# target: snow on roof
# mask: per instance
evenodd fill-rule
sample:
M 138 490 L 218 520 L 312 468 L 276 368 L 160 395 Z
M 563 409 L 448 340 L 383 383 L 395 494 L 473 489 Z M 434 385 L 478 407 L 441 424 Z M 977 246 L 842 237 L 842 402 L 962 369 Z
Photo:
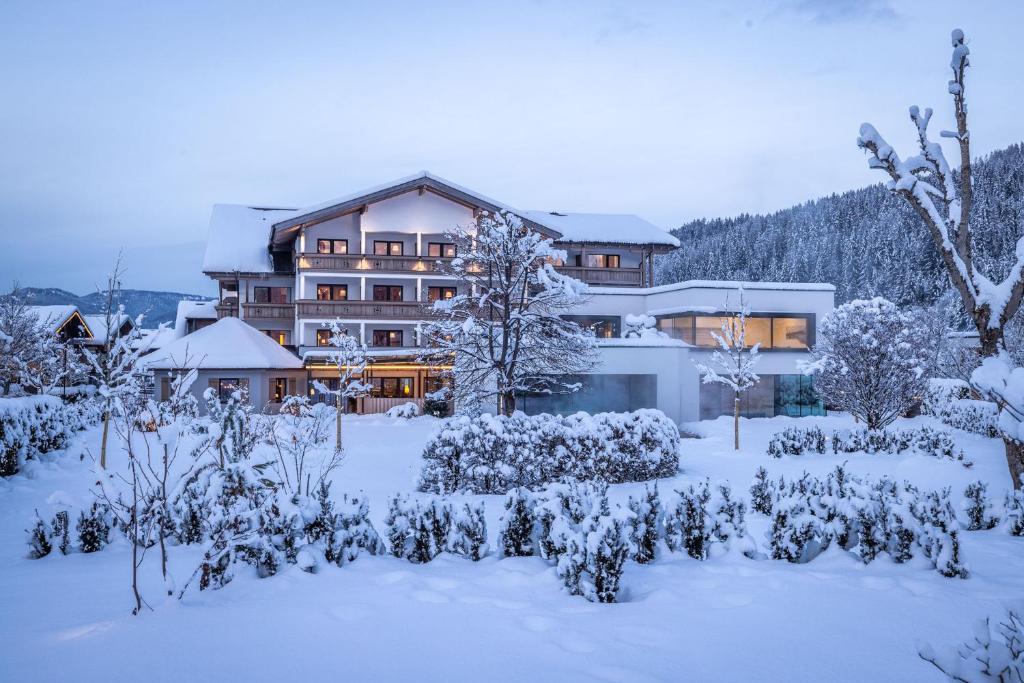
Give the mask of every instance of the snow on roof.
M 51 324 L 56 328 L 78 311 L 77 306 L 68 304 L 69 305 L 53 305 L 31 306 L 27 307 L 35 314 L 40 322 Z
M 178 302 L 174 327 L 175 335 L 179 338 L 185 335 L 186 326 L 187 319 L 217 319 L 216 307 L 217 301 L 204 301 L 182 300 Z
M 146 348 L 152 352 L 164 347 L 176 339 L 174 328 L 167 326 L 154 329 L 141 329 L 139 338 L 136 342 L 132 344 L 132 348 Z
M 209 234 L 202 268 L 203 272 L 273 272 L 273 264 L 268 248 L 271 225 L 296 215 L 297 211 L 293 209 L 267 208 L 240 205 L 218 204 L 213 207 L 210 223 Z
M 109 340 L 106 328 L 106 316 L 103 314 L 84 315 L 85 322 L 87 326 L 92 333 L 92 337 L 88 338 L 85 342 L 96 344 L 104 344 Z M 120 328 L 126 320 L 131 322 L 134 327 L 134 321 L 126 313 L 120 312 L 112 316 L 116 327 Z
M 807 291 L 822 291 L 835 292 L 835 286 L 829 283 L 777 282 L 720 281 L 704 280 L 690 280 L 647 288 L 619 287 L 607 287 L 589 286 L 588 291 L 597 294 L 609 294 L 648 295 L 687 289 L 725 289 L 736 290 L 741 287 L 745 290 Z
M 664 230 L 635 215 L 629 214 L 564 213 L 539 211 L 519 211 L 521 216 L 557 232 L 563 236 L 557 241 L 576 242 L 632 244 L 660 244 L 678 247 L 679 243 L 677 238 Z
M 202 369 L 300 369 L 304 366 L 300 359 L 266 335 L 236 317 L 227 317 L 178 339 L 141 360 L 147 369 L 175 369 L 184 367 Z

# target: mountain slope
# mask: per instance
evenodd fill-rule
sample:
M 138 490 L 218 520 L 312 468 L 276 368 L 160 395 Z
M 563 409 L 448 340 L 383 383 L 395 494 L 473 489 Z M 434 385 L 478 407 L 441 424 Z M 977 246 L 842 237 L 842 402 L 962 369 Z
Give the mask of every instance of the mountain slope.
M 886 191 L 880 184 L 812 201 L 771 214 L 695 220 L 672 231 L 681 241 L 681 248 L 657 260 L 657 281 L 661 284 L 692 279 L 719 279 L 828 282 L 835 284 L 837 302 L 877 295 L 884 296 L 901 305 L 930 304 L 949 288 L 947 277 L 925 226 L 904 200 Z M 975 259 L 982 272 L 1001 278 L 1006 275 L 1017 239 L 1024 233 L 1024 146 L 1016 144 L 979 160 L 974 167 L 974 205 L 972 209 Z
M 133 318 L 144 314 L 143 327 L 155 327 L 162 322 L 174 323 L 178 302 L 182 300 L 200 301 L 209 299 L 202 296 L 172 292 L 124 289 L 121 293 L 120 303 L 124 305 L 126 313 Z M 46 305 L 69 304 L 77 305 L 84 314 L 102 313 L 105 297 L 105 293 L 93 292 L 82 296 L 57 288 L 42 288 L 26 287 L 18 290 L 18 294 L 32 305 Z

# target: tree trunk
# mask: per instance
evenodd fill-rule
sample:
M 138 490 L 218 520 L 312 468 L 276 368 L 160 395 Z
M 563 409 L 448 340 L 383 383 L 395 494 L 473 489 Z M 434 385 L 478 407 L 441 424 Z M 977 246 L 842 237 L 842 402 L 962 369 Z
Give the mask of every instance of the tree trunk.
M 342 428 L 342 397 L 340 393 L 336 397 L 336 452 L 340 452 L 342 449 L 342 438 L 341 434 Z
M 1005 453 L 1013 484 L 1014 489 L 1020 490 L 1024 485 L 1024 444 L 1004 437 L 1004 443 Z
M 740 446 L 739 437 L 740 398 L 739 393 L 736 393 L 734 400 L 734 450 L 739 450 Z
M 104 412 L 103 428 L 101 444 L 100 463 L 100 467 L 105 470 L 106 464 L 106 455 L 110 418 L 110 413 L 109 410 Z

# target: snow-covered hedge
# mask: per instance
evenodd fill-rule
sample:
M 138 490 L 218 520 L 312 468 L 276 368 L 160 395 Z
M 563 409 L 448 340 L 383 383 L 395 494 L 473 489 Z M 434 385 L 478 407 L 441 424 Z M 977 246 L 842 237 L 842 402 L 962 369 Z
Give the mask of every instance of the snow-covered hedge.
M 14 398 L 0 398 L 0 476 L 10 476 L 18 472 L 27 460 L 32 459 L 41 454 L 65 448 L 73 432 L 80 427 L 78 419 L 66 409 L 65 405 L 59 398 L 51 396 L 31 396 Z
M 898 454 L 908 452 L 960 462 L 965 467 L 971 467 L 974 463 L 967 458 L 949 433 L 926 427 L 902 430 L 869 430 L 865 428 L 834 431 L 829 439 L 819 427 L 791 427 L 773 435 L 768 444 L 768 454 L 777 458 L 787 455 L 822 454 L 830 452 L 834 454 L 862 453 L 873 454 Z
M 674 475 L 678 469 L 680 437 L 676 425 L 658 410 L 640 410 L 632 413 L 576 414 L 564 417 L 544 414 L 531 417 L 519 412 L 510 417 L 487 415 L 458 417 L 448 421 L 426 444 L 419 486 L 420 491 L 440 493 L 502 493 L 519 486 L 535 487 L 567 477 L 579 480 L 601 480 L 611 483 L 642 481 Z
M 929 379 L 928 387 L 922 399 L 921 411 L 925 414 L 934 416 L 951 427 L 989 437 L 998 437 L 1000 434 L 998 426 L 998 408 L 993 402 L 972 399 L 969 384 L 961 380 L 942 378 Z
M 397 418 L 410 419 L 418 416 L 420 413 L 418 405 L 414 402 L 409 402 L 394 406 L 385 412 L 385 416 L 391 418 Z

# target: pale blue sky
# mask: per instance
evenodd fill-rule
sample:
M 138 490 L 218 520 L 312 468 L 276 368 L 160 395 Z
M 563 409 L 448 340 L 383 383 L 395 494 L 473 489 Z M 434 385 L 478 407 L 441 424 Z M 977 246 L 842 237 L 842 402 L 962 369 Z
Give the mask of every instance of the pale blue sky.
M 0 163 L 0 274 L 5 281 L 89 291 L 122 246 L 127 250 L 129 287 L 211 291 L 198 269 L 210 208 L 216 201 L 299 207 L 425 169 L 521 208 L 636 213 L 668 229 L 688 219 L 779 209 L 817 196 L 877 182 L 854 143 L 859 124 L 867 119 L 904 148 L 913 140 L 905 109 L 911 103 L 934 106 L 943 127 L 950 108 L 945 94 L 950 28 L 963 27 L 973 49 L 969 91 L 975 149 L 979 154 L 1021 140 L 1024 2 L 789 0 L 770 2 L 283 3 L 4 2 L 0 4 L 0 125 L 4 142 Z

